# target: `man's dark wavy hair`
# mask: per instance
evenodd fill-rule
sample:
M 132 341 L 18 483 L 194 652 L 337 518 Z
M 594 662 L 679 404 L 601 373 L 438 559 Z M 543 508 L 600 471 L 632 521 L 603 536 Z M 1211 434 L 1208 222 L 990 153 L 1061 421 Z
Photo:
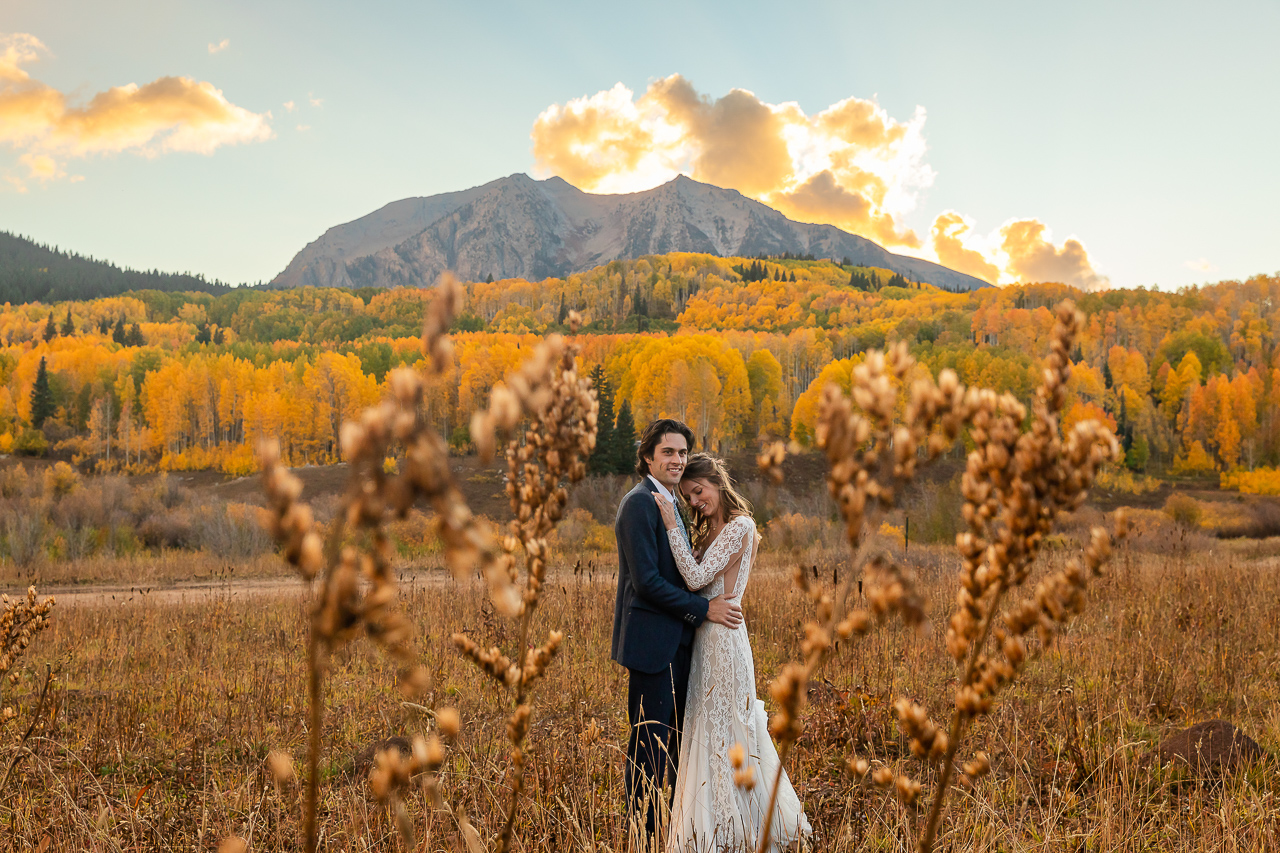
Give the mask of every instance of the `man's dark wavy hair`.
M 637 458 L 636 473 L 642 476 L 650 474 L 648 461 L 653 455 L 657 445 L 666 434 L 676 433 L 685 437 L 690 453 L 694 447 L 694 436 L 692 430 L 686 425 L 678 420 L 667 418 L 653 420 L 643 431 L 637 450 Z

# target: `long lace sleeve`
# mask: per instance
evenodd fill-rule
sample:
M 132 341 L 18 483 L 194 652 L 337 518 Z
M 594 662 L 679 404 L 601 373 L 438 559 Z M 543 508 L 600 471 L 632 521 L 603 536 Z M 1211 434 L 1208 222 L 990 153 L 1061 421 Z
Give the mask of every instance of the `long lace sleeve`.
M 747 527 L 735 519 L 721 531 L 721 533 L 709 547 L 701 563 L 695 560 L 684 537 L 678 529 L 666 531 L 679 571 L 691 589 L 697 590 L 706 586 L 722 571 L 727 567 L 732 559 L 742 550 L 743 542 Z

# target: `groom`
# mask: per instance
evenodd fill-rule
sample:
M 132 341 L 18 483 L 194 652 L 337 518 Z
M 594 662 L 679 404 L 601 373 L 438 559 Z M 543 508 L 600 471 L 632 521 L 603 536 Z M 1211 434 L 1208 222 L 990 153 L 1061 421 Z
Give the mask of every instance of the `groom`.
M 654 832 L 657 792 L 665 785 L 674 785 L 695 629 L 706 619 L 732 628 L 742 623 L 741 609 L 720 596 L 709 601 L 688 590 L 677 568 L 654 496 L 658 492 L 674 502 L 694 435 L 686 425 L 673 419 L 658 419 L 646 426 L 637 449 L 637 472 L 643 479 L 625 496 L 618 509 L 615 525 L 619 554 L 619 569 L 612 642 L 612 659 L 629 670 L 628 711 L 631 730 L 624 778 L 631 816 L 646 805 L 645 824 L 649 833 Z M 688 533 L 681 518 L 680 528 L 687 541 Z

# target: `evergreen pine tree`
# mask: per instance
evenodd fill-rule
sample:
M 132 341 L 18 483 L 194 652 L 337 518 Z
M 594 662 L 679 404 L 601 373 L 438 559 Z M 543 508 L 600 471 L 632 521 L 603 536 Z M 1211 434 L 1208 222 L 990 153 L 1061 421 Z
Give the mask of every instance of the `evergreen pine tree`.
M 557 323 L 560 325 L 564 325 L 567 321 L 568 310 L 566 305 L 564 293 L 562 291 L 560 305 L 557 317 Z
M 489 273 L 486 278 L 486 283 L 492 283 L 494 280 L 492 273 Z
M 66 317 L 61 328 L 61 334 L 64 336 L 71 336 L 75 334 L 75 327 L 70 308 L 68 305 Z
M 42 356 L 31 395 L 31 423 L 33 427 L 38 428 L 42 427 L 45 421 L 54 414 L 54 404 L 47 371 L 46 359 Z
M 98 328 L 99 333 L 105 335 L 111 331 L 111 325 L 109 320 L 105 315 L 99 319 Z
M 57 335 L 57 328 L 55 324 L 51 313 L 48 318 L 43 334 L 43 339 L 47 342 Z
M 126 341 L 126 329 L 123 317 L 119 318 L 112 332 L 112 340 L 116 343 L 124 345 Z
M 138 323 L 133 323 L 126 336 L 126 345 L 136 347 L 140 347 L 144 345 L 145 341 L 143 337 Z
M 629 474 L 634 472 L 636 463 L 636 455 L 637 437 L 633 418 L 629 402 L 624 400 L 618 410 L 613 438 L 615 450 L 613 472 L 620 474 Z
M 588 460 L 588 470 L 593 474 L 605 474 L 614 472 L 616 454 L 614 420 L 614 393 L 602 366 L 597 364 L 590 374 L 599 404 L 596 446 Z

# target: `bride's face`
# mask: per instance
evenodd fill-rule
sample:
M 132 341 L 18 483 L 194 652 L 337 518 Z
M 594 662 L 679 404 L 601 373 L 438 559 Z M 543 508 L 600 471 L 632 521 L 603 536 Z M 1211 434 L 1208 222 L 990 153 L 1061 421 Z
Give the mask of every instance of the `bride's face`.
M 694 510 L 703 516 L 709 518 L 714 517 L 720 512 L 720 492 L 718 488 L 707 480 L 690 478 L 681 481 L 680 488 L 686 499 Z

